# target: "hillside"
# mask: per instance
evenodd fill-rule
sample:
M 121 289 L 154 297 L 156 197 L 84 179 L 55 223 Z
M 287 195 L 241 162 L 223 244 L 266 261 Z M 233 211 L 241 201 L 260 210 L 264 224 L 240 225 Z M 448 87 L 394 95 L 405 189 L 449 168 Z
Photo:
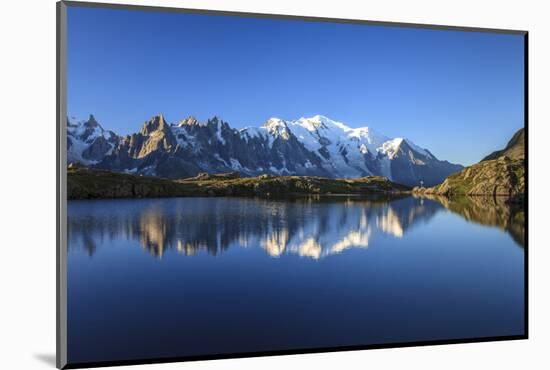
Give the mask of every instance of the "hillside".
M 523 201 L 525 189 L 525 169 L 524 156 L 525 142 L 523 128 L 516 133 L 503 150 L 497 151 L 484 158 L 481 162 L 468 167 L 457 173 L 450 175 L 439 185 L 429 188 L 417 188 L 413 189 L 414 193 L 436 194 L 448 196 L 467 195 L 480 195 L 507 196 L 516 201 Z
M 525 156 L 525 144 L 524 129 L 522 128 L 515 133 L 504 149 L 496 151 L 485 157 L 482 161 L 497 159 L 502 156 L 505 156 L 512 159 L 523 159 Z
M 308 195 L 351 194 L 361 195 L 380 194 L 399 194 L 411 192 L 409 187 L 394 183 L 382 177 L 368 177 L 353 179 L 334 179 L 318 177 L 292 176 L 278 176 L 264 175 L 256 177 L 241 177 L 236 173 L 213 175 L 202 174 L 192 178 L 173 180 L 81 168 L 69 168 L 67 173 L 68 199 L 134 198 L 155 197 L 217 196 L 268 196 Z

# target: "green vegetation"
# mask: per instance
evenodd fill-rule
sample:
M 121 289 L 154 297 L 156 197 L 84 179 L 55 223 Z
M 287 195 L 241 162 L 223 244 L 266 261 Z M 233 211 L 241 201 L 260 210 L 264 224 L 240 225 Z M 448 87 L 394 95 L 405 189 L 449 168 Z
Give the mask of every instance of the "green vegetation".
M 360 195 L 381 194 L 401 194 L 411 192 L 409 187 L 394 183 L 383 177 L 368 177 L 352 179 L 333 179 L 318 177 L 288 176 L 277 176 L 263 175 L 256 177 L 240 177 L 239 173 L 218 174 L 214 175 L 202 174 L 192 178 L 177 180 L 173 180 L 81 168 L 68 168 L 68 199 L 128 198 L 159 197 L 204 196 L 268 196 L 350 194 Z
M 508 197 L 507 203 L 520 203 L 524 202 L 525 184 L 525 134 L 523 128 L 516 132 L 504 149 L 491 153 L 480 162 L 447 177 L 443 183 L 430 188 L 413 188 L 414 194 L 442 195 L 450 197 L 458 197 L 466 195 L 473 196 L 503 196 Z
M 191 196 L 194 190 L 201 190 L 199 189 L 193 189 L 193 185 L 184 187 L 177 184 L 170 180 L 143 176 L 139 176 L 128 174 L 124 174 L 98 170 L 92 170 L 84 168 L 69 168 L 67 172 L 67 199 L 126 198 L 162 197 L 185 196 Z
M 450 176 L 441 184 L 431 188 L 415 188 L 413 191 L 418 194 L 433 194 L 449 196 L 454 196 L 471 195 L 476 196 L 480 195 L 503 196 L 511 197 L 515 201 L 522 201 L 525 190 L 525 169 L 523 159 L 513 159 L 503 156 L 496 159 L 490 160 L 486 160 L 466 168 L 459 172 Z
M 293 194 L 357 194 L 380 193 L 395 193 L 409 191 L 409 187 L 393 183 L 383 177 L 368 177 L 352 179 L 332 179 L 320 177 L 288 176 L 280 176 L 262 175 L 258 177 L 240 177 L 234 174 L 223 174 L 221 175 L 200 175 L 196 177 L 183 180 L 175 180 L 180 184 L 192 184 L 202 189 L 207 189 L 208 194 L 215 195 L 242 195 L 253 196 L 257 195 L 274 196 Z

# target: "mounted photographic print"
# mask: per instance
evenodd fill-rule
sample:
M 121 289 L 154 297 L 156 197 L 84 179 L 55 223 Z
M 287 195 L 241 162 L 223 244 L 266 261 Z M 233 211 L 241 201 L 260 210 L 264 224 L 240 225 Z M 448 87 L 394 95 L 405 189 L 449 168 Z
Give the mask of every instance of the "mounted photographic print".
M 58 5 L 58 357 L 59 368 L 131 364 L 518 339 L 527 339 L 527 32 L 320 18 L 61 1 Z

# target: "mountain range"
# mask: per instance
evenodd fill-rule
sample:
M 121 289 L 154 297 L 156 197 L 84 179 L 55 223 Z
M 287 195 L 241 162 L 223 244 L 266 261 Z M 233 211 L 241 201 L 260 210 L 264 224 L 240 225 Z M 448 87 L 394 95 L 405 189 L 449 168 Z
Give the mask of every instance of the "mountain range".
M 68 117 L 67 134 L 67 146 L 68 164 L 75 163 L 92 168 L 173 179 L 191 177 L 203 172 L 210 173 L 238 172 L 244 176 L 257 176 L 262 174 L 279 175 L 319 176 L 334 178 L 351 178 L 369 176 L 383 176 L 394 182 L 414 186 L 422 182 L 426 186 L 432 186 L 440 183 L 449 175 L 461 170 L 463 166 L 438 159 L 429 151 L 404 138 L 389 138 L 367 127 L 354 128 L 320 115 L 296 120 L 286 120 L 271 118 L 259 127 L 233 128 L 226 122 L 216 117 L 200 122 L 192 116 L 175 123 L 168 123 L 162 115 L 156 115 L 144 123 L 138 132 L 123 136 L 104 129 L 91 114 L 86 121 Z

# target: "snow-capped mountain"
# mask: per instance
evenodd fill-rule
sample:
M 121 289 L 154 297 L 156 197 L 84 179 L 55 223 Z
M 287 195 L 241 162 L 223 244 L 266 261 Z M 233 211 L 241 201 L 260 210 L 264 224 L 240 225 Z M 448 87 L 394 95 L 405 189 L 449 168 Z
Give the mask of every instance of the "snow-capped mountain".
M 381 175 L 401 184 L 418 185 L 421 180 L 428 186 L 440 183 L 450 174 L 460 170 L 462 166 L 439 160 L 430 152 L 403 138 L 389 138 L 367 127 L 351 128 L 343 123 L 319 115 L 290 121 L 272 117 L 259 127 L 250 127 L 238 130 L 230 127 L 228 123 L 216 117 L 202 123 L 192 117 L 170 125 L 161 114 L 143 124 L 139 132 L 123 137 L 103 129 L 92 116 L 86 121 L 76 122 L 69 120 L 68 131 L 68 162 L 79 162 L 85 165 L 117 171 L 173 178 L 194 176 L 200 172 L 215 173 L 233 171 L 252 176 L 261 174 L 322 176 L 343 178 Z
M 106 131 L 96 120 L 92 114 L 87 120 L 80 120 L 74 117 L 68 118 L 67 125 L 67 150 L 68 162 L 78 162 L 85 165 L 91 165 L 96 164 L 102 160 L 105 156 L 111 153 L 114 148 L 118 146 L 119 138 L 116 134 L 111 131 Z

